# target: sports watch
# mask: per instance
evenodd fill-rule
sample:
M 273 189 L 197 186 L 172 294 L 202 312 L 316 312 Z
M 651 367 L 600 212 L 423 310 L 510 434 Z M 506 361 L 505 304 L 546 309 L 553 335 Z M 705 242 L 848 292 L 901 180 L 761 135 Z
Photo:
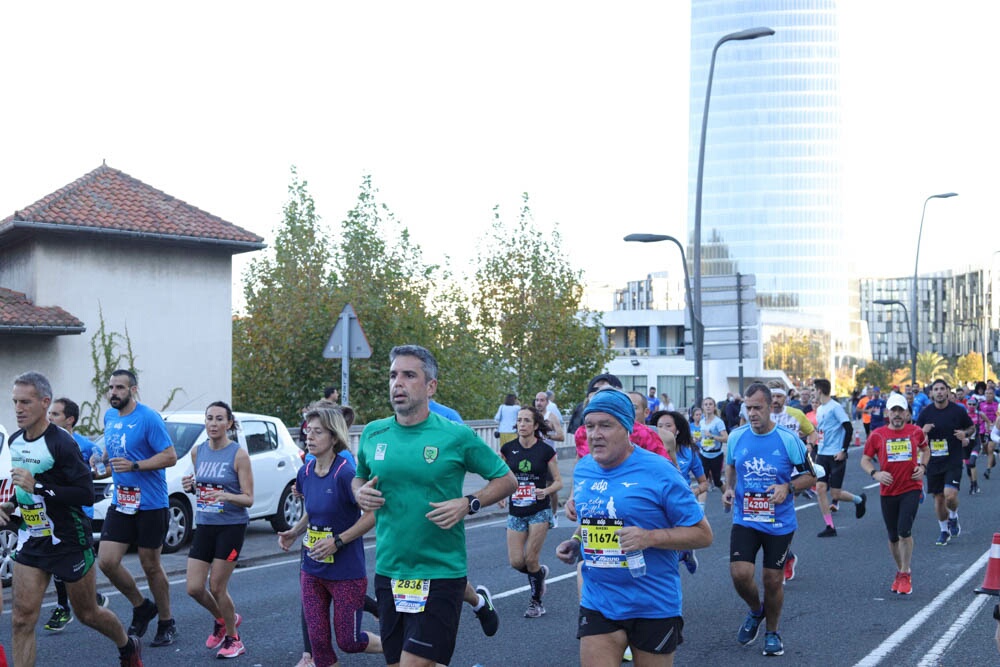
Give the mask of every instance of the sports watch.
M 471 494 L 464 497 L 468 500 L 468 514 L 471 515 L 476 514 L 481 508 L 481 502 L 475 495 L 471 495 Z

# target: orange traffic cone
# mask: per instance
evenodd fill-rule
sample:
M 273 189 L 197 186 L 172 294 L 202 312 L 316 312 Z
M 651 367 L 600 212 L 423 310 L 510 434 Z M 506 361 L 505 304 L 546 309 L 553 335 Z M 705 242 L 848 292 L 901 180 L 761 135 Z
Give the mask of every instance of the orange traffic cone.
M 976 594 L 1000 595 L 1000 533 L 994 533 L 990 550 L 987 568 L 983 583 L 980 588 L 974 589 Z
M 859 433 L 855 433 L 854 437 L 854 441 L 853 443 L 855 447 L 857 447 L 861 445 L 860 435 Z

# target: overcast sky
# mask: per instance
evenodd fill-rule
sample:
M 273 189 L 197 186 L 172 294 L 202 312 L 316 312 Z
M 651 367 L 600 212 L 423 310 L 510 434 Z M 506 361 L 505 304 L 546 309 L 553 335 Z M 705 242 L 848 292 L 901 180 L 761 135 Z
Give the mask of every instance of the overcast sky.
M 354 204 L 363 173 L 370 173 L 385 202 L 434 262 L 449 254 L 461 271 L 499 204 L 513 220 L 522 192 L 530 192 L 536 220 L 544 230 L 558 222 L 570 260 L 593 281 L 622 283 L 677 264 L 670 246 L 626 246 L 620 239 L 628 232 L 647 231 L 686 236 L 690 4 L 686 2 L 338 2 L 4 3 L 0 9 L 3 103 L 0 109 L 0 219 L 107 162 L 110 166 L 268 238 L 280 219 L 292 164 L 309 183 L 321 216 L 334 228 Z M 840 3 L 845 147 L 845 219 L 859 273 L 866 275 L 910 274 L 923 199 L 936 192 L 957 191 L 961 197 L 929 204 L 921 256 L 921 269 L 962 268 L 989 262 L 1000 231 L 994 211 L 1000 136 L 997 123 L 995 34 L 1000 3 L 860 0 Z

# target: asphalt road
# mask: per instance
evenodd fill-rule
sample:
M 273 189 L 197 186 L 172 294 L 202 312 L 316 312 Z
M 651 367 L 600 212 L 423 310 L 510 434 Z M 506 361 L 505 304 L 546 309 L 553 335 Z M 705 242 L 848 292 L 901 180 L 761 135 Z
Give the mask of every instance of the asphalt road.
M 780 659 L 760 656 L 761 640 L 744 649 L 734 639 L 746 609 L 733 590 L 728 573 L 729 515 L 723 514 L 718 493 L 709 494 L 708 516 L 715 532 L 715 544 L 699 553 L 701 565 L 695 576 L 682 571 L 685 617 L 684 642 L 676 655 L 676 664 L 772 664 L 778 660 L 790 665 L 954 665 L 963 667 L 1000 664 L 993 638 L 992 604 L 997 600 L 971 593 L 982 582 L 993 532 L 1000 527 L 995 507 L 1000 496 L 1000 478 L 983 482 L 984 493 L 976 496 L 961 495 L 962 535 L 946 547 L 935 547 L 937 527 L 929 500 L 921 506 L 915 527 L 914 594 L 900 597 L 888 591 L 894 573 L 875 488 L 866 489 L 870 499 L 869 514 L 857 521 L 850 506 L 835 517 L 840 536 L 824 540 L 814 536 L 823 526 L 817 506 L 801 497 L 798 502 L 800 526 L 792 546 L 800 559 L 796 578 L 787 584 L 781 630 L 787 652 Z M 491 514 L 467 526 L 470 580 L 490 587 L 502 619 L 499 634 L 486 639 L 470 609 L 465 608 L 453 666 L 577 665 L 580 646 L 575 638 L 577 599 L 572 569 L 554 559 L 554 547 L 573 530 L 563 516 L 560 528 L 550 533 L 542 555 L 551 570 L 544 617 L 530 620 L 522 616 L 528 600 L 527 579 L 507 566 L 504 523 L 500 514 Z M 248 651 L 236 664 L 292 667 L 301 655 L 296 558 L 277 553 L 274 536 L 266 523 L 255 522 L 249 531 L 246 562 L 234 575 L 231 592 L 246 619 L 241 629 Z M 144 656 L 147 666 L 217 664 L 213 652 L 202 647 L 212 621 L 183 591 L 183 554 L 164 557 L 171 575 L 173 607 L 182 635 L 176 646 L 156 649 L 147 646 L 154 630 L 146 636 Z M 40 629 L 52 606 L 47 599 L 38 634 L 38 665 L 114 665 L 115 653 L 109 642 L 76 621 L 58 636 Z M 858 492 L 872 483 L 857 467 L 860 451 L 853 448 L 846 487 Z M 382 657 L 339 654 L 343 665 L 384 665 Z M 129 605 L 100 578 L 102 590 L 112 593 L 112 609 L 128 622 Z M 9 594 L 7 590 L 0 639 L 10 652 Z M 374 546 L 368 545 L 369 571 L 374 563 Z M 375 630 L 375 619 L 366 619 L 366 627 Z

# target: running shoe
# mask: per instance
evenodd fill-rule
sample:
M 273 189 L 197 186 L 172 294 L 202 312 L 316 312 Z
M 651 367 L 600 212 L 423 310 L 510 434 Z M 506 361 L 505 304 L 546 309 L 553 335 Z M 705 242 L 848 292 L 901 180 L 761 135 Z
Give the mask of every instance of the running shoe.
M 527 609 L 524 614 L 524 617 L 529 618 L 539 618 L 547 612 L 540 601 L 531 600 Z
M 155 603 L 146 597 L 141 604 L 133 609 L 132 621 L 128 629 L 128 635 L 137 637 L 141 639 L 147 631 L 149 623 L 157 616 L 158 611 Z
M 830 509 L 831 513 L 835 513 L 839 512 L 839 502 L 835 502 L 830 504 Z
M 805 489 L 802 493 L 807 499 L 814 500 L 818 497 L 815 491 L 811 489 Z
M 377 602 L 375 599 L 370 596 L 366 595 L 364 602 L 364 611 L 368 613 L 377 619 L 379 616 L 379 612 Z
M 957 517 L 953 519 L 951 518 L 948 519 L 948 529 L 952 538 L 957 538 L 961 532 L 961 528 Z
M 982 493 L 982 489 L 978 483 L 977 482 L 974 486 L 976 495 L 977 494 L 981 494 Z
M 987 480 L 990 479 L 990 467 L 988 467 L 983 471 L 984 476 Z
M 758 636 L 762 622 L 764 621 L 765 616 L 762 612 L 759 616 L 752 612 L 748 612 L 744 622 L 739 630 L 737 639 L 740 644 L 745 646 L 754 642 Z
M 894 580 L 891 586 L 891 592 L 895 593 L 899 593 L 899 586 L 901 578 L 902 573 L 897 571 L 896 576 L 895 574 Z
M 103 594 L 98 592 L 97 595 L 97 603 L 99 607 L 105 608 L 109 607 L 110 603 L 110 599 Z
M 698 568 L 698 561 L 694 550 L 686 550 L 681 553 L 680 559 L 691 575 L 695 574 Z
M 789 551 L 784 567 L 784 581 L 790 581 L 794 579 L 798 557 Z
M 540 567 L 542 573 L 540 589 L 538 593 L 539 599 L 543 598 L 546 592 L 547 588 L 546 580 L 549 574 L 549 569 L 547 565 L 542 564 Z
M 75 619 L 71 611 L 62 607 L 57 605 L 54 609 L 49 619 L 44 626 L 45 629 L 52 632 L 62 632 L 68 624 Z
M 153 647 L 161 647 L 173 644 L 177 637 L 178 633 L 174 619 L 166 621 L 162 621 L 158 623 L 157 631 L 153 640 L 150 644 Z
M 900 573 L 899 583 L 897 589 L 898 594 L 903 595 L 910 595 L 912 592 L 912 580 L 910 572 Z
M 143 667 L 143 663 L 141 657 L 141 643 L 138 637 L 133 636 L 129 636 L 126 645 L 119 649 L 120 661 L 120 667 Z
M 315 667 L 315 664 L 311 657 L 304 654 L 303 655 L 300 660 L 294 667 Z
M 826 526 L 823 531 L 817 534 L 817 537 L 823 538 L 830 537 L 837 537 L 837 532 L 835 528 L 831 526 Z
M 766 632 L 765 639 L 762 655 L 767 656 L 780 656 L 784 653 L 782 640 L 777 632 Z
M 558 528 L 559 523 L 558 522 L 558 517 L 557 513 L 553 513 L 549 522 L 550 529 L 554 529 Z
M 226 636 L 221 647 L 217 653 L 217 658 L 223 659 L 230 658 L 235 658 L 245 653 L 246 650 L 240 638 L 231 636 Z
M 499 626 L 499 617 L 492 603 L 489 590 L 484 586 L 480 586 L 475 589 L 477 594 L 483 597 L 485 602 L 483 606 L 480 610 L 474 612 L 481 624 L 484 634 L 489 637 L 495 635 Z
M 857 519 L 861 519 L 866 513 L 866 509 L 867 497 L 865 493 L 860 494 L 861 502 L 855 505 L 856 517 Z
M 225 632 L 226 628 L 224 623 L 216 619 L 213 626 L 213 631 L 206 640 L 205 644 L 207 649 L 216 649 L 222 644 L 226 636 Z M 241 614 L 237 613 L 235 623 L 236 628 L 240 627 L 242 620 Z
M 950 535 L 948 531 L 941 531 L 940 535 L 938 539 L 935 544 L 938 546 L 943 546 L 948 544 L 950 540 Z

